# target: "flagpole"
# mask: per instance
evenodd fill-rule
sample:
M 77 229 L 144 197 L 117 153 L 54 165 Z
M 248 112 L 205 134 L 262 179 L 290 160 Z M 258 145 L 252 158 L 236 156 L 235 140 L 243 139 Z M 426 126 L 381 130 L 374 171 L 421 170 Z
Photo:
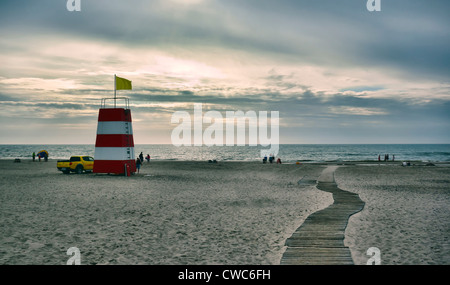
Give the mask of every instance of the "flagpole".
M 114 74 L 114 108 L 116 108 L 116 74 Z

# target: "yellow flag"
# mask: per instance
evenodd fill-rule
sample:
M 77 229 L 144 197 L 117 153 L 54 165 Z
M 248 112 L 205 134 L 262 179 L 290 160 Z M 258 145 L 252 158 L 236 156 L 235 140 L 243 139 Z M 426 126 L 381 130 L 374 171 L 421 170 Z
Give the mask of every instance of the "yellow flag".
M 132 85 L 131 81 L 123 78 L 119 77 L 116 76 L 116 90 L 130 90 L 132 89 Z

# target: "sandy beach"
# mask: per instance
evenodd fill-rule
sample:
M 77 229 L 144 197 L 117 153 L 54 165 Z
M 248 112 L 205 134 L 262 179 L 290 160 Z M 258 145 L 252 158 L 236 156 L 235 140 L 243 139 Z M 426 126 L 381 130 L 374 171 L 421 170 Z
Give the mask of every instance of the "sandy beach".
M 316 180 L 324 167 L 231 162 L 224 163 L 156 161 L 142 167 L 140 173 L 132 177 L 125 177 L 93 174 L 65 175 L 56 170 L 56 161 L 14 163 L 10 161 L 1 161 L 1 207 L 0 264 L 65 264 L 68 258 L 66 250 L 72 246 L 80 248 L 82 264 L 278 264 L 284 249 L 284 241 L 302 222 L 310 214 L 332 203 L 331 196 L 310 186 L 297 187 L 297 180 L 306 175 Z
M 206 264 L 241 265 L 278 264 L 285 249 L 285 242 L 310 214 L 327 207 L 333 203 L 332 194 L 318 190 L 312 183 L 297 184 L 299 180 L 316 181 L 326 166 L 322 164 L 263 164 L 259 162 L 223 162 L 215 163 L 201 162 L 155 161 L 143 165 L 139 174 L 129 177 L 98 174 L 66 175 L 56 170 L 56 161 L 41 162 L 0 160 L 0 264 L 65 264 L 70 257 L 65 252 L 71 247 L 80 248 L 82 264 Z M 381 251 L 382 264 L 450 264 L 449 230 L 450 212 L 450 170 L 446 165 L 401 167 L 399 163 L 384 165 L 341 165 L 335 171 L 335 179 L 340 188 L 357 193 L 366 204 L 363 210 L 350 218 L 346 233 L 345 243 L 351 250 L 355 264 L 365 264 L 368 258 L 365 251 L 370 247 L 378 247 Z
M 335 179 L 340 188 L 359 194 L 360 198 L 366 203 L 363 211 L 351 216 L 346 232 L 345 245 L 350 247 L 355 264 L 366 264 L 368 257 L 365 252 L 371 247 L 379 248 L 381 255 L 381 264 L 423 265 L 428 264 L 450 264 L 450 173 L 448 165 L 427 166 L 423 164 L 409 167 L 402 167 L 394 164 L 382 165 L 375 164 L 370 166 L 348 166 L 340 167 L 336 170 Z

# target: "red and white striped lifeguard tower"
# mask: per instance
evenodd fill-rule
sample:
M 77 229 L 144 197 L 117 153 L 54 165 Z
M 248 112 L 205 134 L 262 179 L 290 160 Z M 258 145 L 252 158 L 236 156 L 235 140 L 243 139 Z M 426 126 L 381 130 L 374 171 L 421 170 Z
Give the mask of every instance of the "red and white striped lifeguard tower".
M 129 107 L 129 99 L 125 97 L 116 97 L 116 92 L 114 92 L 114 98 L 103 98 L 101 104 L 99 111 L 97 133 L 95 148 L 93 173 L 100 173 L 123 174 L 127 176 L 136 172 L 136 167 L 133 135 L 131 111 Z M 116 108 L 116 99 L 124 99 L 124 108 Z M 114 100 L 114 107 L 107 108 L 106 102 L 111 99 Z M 120 88 L 123 89 L 131 89 L 131 81 L 128 88 Z M 115 75 L 115 91 L 117 88 L 116 79 Z M 117 78 L 123 80 L 122 78 Z

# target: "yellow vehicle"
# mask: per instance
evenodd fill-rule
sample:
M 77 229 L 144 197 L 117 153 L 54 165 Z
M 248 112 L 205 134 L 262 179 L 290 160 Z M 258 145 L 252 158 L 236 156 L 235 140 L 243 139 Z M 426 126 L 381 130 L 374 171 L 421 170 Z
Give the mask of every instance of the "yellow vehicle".
M 94 163 L 94 158 L 93 158 L 89 156 L 73 156 L 68 160 L 58 160 L 57 163 L 57 169 L 61 171 L 65 174 L 69 174 L 70 172 L 74 172 L 78 174 L 80 174 L 84 171 L 88 172 L 92 172 Z

